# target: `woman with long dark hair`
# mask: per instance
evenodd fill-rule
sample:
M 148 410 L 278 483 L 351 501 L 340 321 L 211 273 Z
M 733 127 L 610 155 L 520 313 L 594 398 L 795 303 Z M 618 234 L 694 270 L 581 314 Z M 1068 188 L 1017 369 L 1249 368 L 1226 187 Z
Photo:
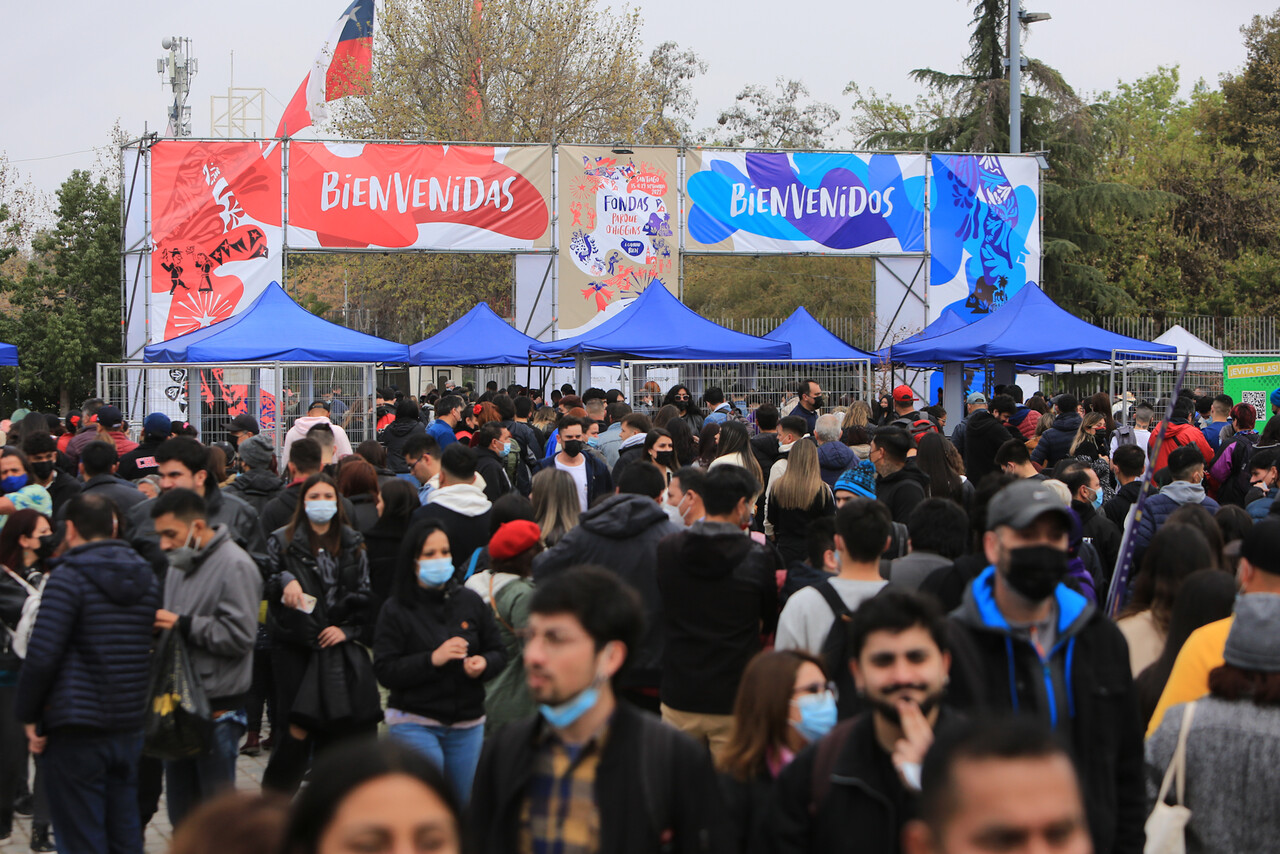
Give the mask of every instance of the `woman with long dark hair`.
M 677 470 L 681 467 L 693 464 L 698 454 L 698 436 L 683 419 L 674 419 L 667 424 L 666 429 L 671 438 L 675 462 L 673 469 Z
M 704 424 L 698 438 L 698 454 L 693 463 L 704 469 L 709 467 L 710 463 L 717 457 L 717 446 L 721 425 L 714 422 L 710 424 Z
M 309 719 L 310 730 L 295 721 L 294 708 L 310 667 L 313 675 L 319 668 L 318 654 L 344 643 L 369 642 L 372 624 L 369 572 L 363 537 L 348 524 L 334 481 L 324 473 L 310 476 L 301 486 L 300 499 L 289 524 L 274 532 L 268 539 L 265 596 L 272 615 L 272 666 L 276 689 L 275 718 L 283 731 L 274 740 L 272 756 L 263 778 L 264 787 L 293 795 L 301 782 L 313 749 L 318 752 L 347 736 L 374 736 L 377 720 L 362 719 L 328 727 Z
M 760 466 L 751 448 L 750 436 L 745 425 L 736 421 L 726 421 L 721 424 L 716 447 L 716 452 L 708 467 L 713 468 L 722 465 L 736 465 L 745 469 L 754 477 L 757 483 L 764 484 L 765 479 Z
M 950 440 L 937 433 L 930 431 L 922 435 L 917 442 L 916 466 L 929 476 L 929 492 L 931 497 L 949 499 L 967 510 L 971 507 L 973 487 L 955 471 L 945 447 L 950 444 Z
M 826 734 L 836 724 L 837 710 L 833 689 L 820 658 L 799 650 L 761 652 L 745 667 L 735 701 L 729 741 L 717 762 L 722 788 L 737 842 L 735 852 L 765 851 L 764 821 L 770 809 L 774 781 L 797 753 Z
M 281 854 L 355 854 L 410 851 L 460 854 L 465 850 L 462 843 L 461 802 L 438 768 L 428 758 L 392 740 L 375 744 L 344 746 L 318 761 L 308 786 L 294 804 Z
M 377 507 L 379 496 L 379 483 L 376 469 L 367 461 L 360 457 L 353 455 L 340 460 L 337 465 L 336 481 L 340 494 L 351 502 L 354 514 L 349 524 L 362 534 L 367 534 L 376 524 L 379 518 Z
M 387 453 L 387 464 L 391 471 L 398 474 L 407 473 L 410 469 L 404 458 L 403 450 L 410 438 L 416 435 L 425 435 L 426 428 L 422 422 L 420 409 L 411 397 L 407 396 L 396 404 L 394 420 L 378 434 L 378 441 L 385 446 Z
M 377 523 L 364 535 L 368 557 L 371 588 L 374 598 L 374 614 L 390 594 L 395 565 L 404 535 L 408 529 L 411 516 L 420 506 L 417 488 L 404 479 L 394 478 L 380 485 L 376 507 L 378 514 Z
M 668 391 L 663 401 L 663 405 L 674 405 L 679 412 L 681 420 L 685 422 L 690 429 L 691 434 L 695 436 L 700 433 L 705 419 L 703 414 L 698 407 L 687 386 L 683 384 L 677 384 Z
M 437 520 L 428 520 L 409 531 L 390 597 L 378 616 L 374 642 L 374 667 L 378 680 L 391 692 L 385 717 L 391 737 L 424 754 L 442 769 L 465 803 L 469 796 L 483 741 L 485 716 L 483 683 L 495 677 L 506 663 L 506 653 L 494 616 L 481 597 L 456 580 L 448 534 Z

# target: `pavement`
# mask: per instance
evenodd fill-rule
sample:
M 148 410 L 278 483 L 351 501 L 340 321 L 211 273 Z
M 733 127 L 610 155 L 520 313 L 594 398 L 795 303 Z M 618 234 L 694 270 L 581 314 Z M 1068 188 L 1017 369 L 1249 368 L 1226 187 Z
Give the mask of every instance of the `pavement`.
M 169 851 L 172 835 L 172 829 L 168 820 L 165 803 L 162 797 L 158 812 L 148 826 L 144 842 L 144 851 L 148 854 L 165 854 Z M 261 788 L 261 780 L 270 756 L 268 751 L 256 757 L 240 756 L 238 760 L 236 786 L 238 790 L 257 791 Z M 0 852 L 6 854 L 29 851 L 31 827 L 31 817 L 15 815 L 12 837 L 0 843 Z

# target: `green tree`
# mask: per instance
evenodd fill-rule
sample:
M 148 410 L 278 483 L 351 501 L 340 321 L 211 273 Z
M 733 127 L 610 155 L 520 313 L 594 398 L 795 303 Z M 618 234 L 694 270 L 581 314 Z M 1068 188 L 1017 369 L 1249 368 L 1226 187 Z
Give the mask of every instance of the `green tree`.
M 0 337 L 18 347 L 22 369 L 23 397 L 41 406 L 57 406 L 61 412 L 93 390 L 96 363 L 121 359 L 120 227 L 118 191 L 103 177 L 94 179 L 88 171 L 75 170 L 57 192 L 56 225 L 32 238 L 33 257 L 19 276 L 0 277 L 0 292 L 9 300 L 10 310 L 0 323 Z
M 1221 81 L 1222 105 L 1206 122 L 1207 128 L 1221 142 L 1238 148 L 1244 152 L 1243 168 L 1251 174 L 1261 168 L 1275 174 L 1280 163 L 1280 11 L 1265 17 L 1256 14 L 1248 25 L 1242 26 L 1247 58 L 1244 68 L 1239 74 L 1223 76 Z

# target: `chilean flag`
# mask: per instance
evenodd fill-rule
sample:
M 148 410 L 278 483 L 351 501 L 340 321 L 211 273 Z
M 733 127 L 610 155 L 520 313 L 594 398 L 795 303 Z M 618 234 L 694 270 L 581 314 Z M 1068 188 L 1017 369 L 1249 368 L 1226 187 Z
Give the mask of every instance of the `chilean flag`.
M 353 0 L 341 18 L 337 21 L 315 60 L 312 68 L 287 106 L 276 132 L 277 137 L 289 136 L 328 117 L 326 102 L 355 93 L 356 89 L 350 78 L 367 77 L 371 71 L 374 12 L 374 0 Z

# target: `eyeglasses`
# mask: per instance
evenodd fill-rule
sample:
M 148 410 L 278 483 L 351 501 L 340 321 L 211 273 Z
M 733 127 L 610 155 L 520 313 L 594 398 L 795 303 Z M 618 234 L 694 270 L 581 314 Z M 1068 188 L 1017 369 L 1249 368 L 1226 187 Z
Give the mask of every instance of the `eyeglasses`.
M 833 682 L 816 682 L 797 687 L 793 692 L 793 696 L 810 695 L 816 696 L 825 693 L 830 693 L 837 701 L 839 697 L 839 691 L 837 685 Z

